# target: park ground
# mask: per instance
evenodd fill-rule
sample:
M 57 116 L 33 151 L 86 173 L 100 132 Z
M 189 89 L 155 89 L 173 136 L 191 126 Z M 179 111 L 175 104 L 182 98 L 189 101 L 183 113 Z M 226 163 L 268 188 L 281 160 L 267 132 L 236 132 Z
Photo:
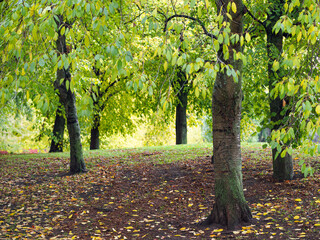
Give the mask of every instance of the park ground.
M 320 157 L 307 157 L 296 151 L 294 157 L 296 177 L 293 181 L 275 182 L 272 178 L 272 169 L 270 149 L 262 149 L 259 144 L 244 144 L 242 148 L 244 194 L 252 212 L 253 218 L 252 222 L 231 231 L 219 225 L 202 226 L 198 224 L 209 214 L 214 202 L 214 174 L 213 167 L 210 163 L 211 155 L 211 145 L 192 145 L 92 151 L 85 152 L 85 159 L 89 173 L 74 175 L 68 175 L 68 153 L 56 154 L 34 154 L 0 155 L 0 239 L 207 239 L 318 239 L 320 230 Z M 313 177 L 304 178 L 299 172 L 298 161 L 303 158 L 317 170 Z

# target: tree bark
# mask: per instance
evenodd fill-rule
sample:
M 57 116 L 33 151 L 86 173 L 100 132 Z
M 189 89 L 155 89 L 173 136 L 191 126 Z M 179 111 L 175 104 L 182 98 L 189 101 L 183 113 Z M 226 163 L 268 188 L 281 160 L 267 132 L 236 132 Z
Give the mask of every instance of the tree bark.
M 213 143 L 215 183 L 215 202 L 211 213 L 204 224 L 217 223 L 226 226 L 230 229 L 234 228 L 242 222 L 249 222 L 252 218 L 250 210 L 244 196 L 242 178 L 242 168 L 240 142 L 240 127 L 242 94 L 241 89 L 241 80 L 242 64 L 241 60 L 234 60 L 233 55 L 233 51 L 239 52 L 243 51 L 239 42 L 229 46 L 230 58 L 222 60 L 227 64 L 233 66 L 234 70 L 239 71 L 237 83 L 233 77 L 226 74 L 226 70 L 218 73 L 214 84 L 212 104 L 213 124 Z M 236 0 L 237 13 L 230 12 L 233 20 L 231 21 L 224 15 L 224 20 L 230 23 L 231 34 L 237 34 L 242 35 L 242 18 L 245 11 L 241 0 Z M 222 0 L 216 2 L 218 11 L 222 8 L 222 12 L 226 12 L 227 4 L 232 1 Z M 223 56 L 223 52 L 221 49 L 218 53 L 219 58 Z
M 64 68 L 57 70 L 57 77 L 54 83 L 55 87 L 59 91 L 60 101 L 63 103 L 65 110 L 67 122 L 67 127 L 69 135 L 70 147 L 70 172 L 73 173 L 87 172 L 85 165 L 83 155 L 83 151 L 81 141 L 80 128 L 77 114 L 75 96 L 70 87 L 71 80 L 70 67 L 66 69 Z M 56 44 L 57 50 L 59 55 L 68 54 L 67 50 L 66 41 L 65 35 L 61 35 L 59 30 L 58 34 L 58 39 L 56 40 Z M 58 17 L 59 21 L 56 20 L 59 29 L 64 22 L 63 20 L 63 16 L 59 15 Z M 64 81 L 60 82 L 62 78 Z
M 180 70 L 177 75 L 178 75 L 178 91 L 177 95 L 178 99 L 178 103 L 176 107 L 176 127 L 175 125 L 176 133 L 176 144 L 187 144 L 187 116 L 186 114 L 187 110 L 187 106 L 188 88 L 186 85 L 186 78 L 185 73 Z
M 53 136 L 49 152 L 63 152 L 63 141 L 65 125 L 65 119 L 63 115 L 63 110 L 62 112 L 61 107 L 60 105 L 56 111 L 56 116 L 53 131 Z
M 283 34 L 281 30 L 276 34 L 273 30 L 273 27 L 283 14 L 283 8 L 285 1 L 281 0 L 270 0 L 269 3 L 271 4 L 269 9 L 270 11 L 267 18 L 267 23 L 269 22 L 266 27 L 267 37 L 268 68 L 269 86 L 269 94 L 274 88 L 276 83 L 280 82 L 285 75 L 284 71 L 281 67 L 281 55 L 283 48 Z M 273 177 L 278 180 L 289 180 L 293 179 L 294 172 L 293 171 L 293 165 L 292 156 L 287 153 L 285 157 L 281 157 L 281 153 L 276 157 L 277 150 L 273 149 L 272 151 L 273 167 Z M 281 123 L 288 113 L 284 113 L 283 99 L 280 99 L 280 97 L 275 97 L 269 96 L 270 101 L 270 105 L 271 121 L 273 124 L 271 131 L 273 130 L 277 130 L 281 127 Z M 275 72 L 272 67 L 275 60 L 280 61 L 280 68 Z M 286 146 L 282 146 L 283 148 Z
M 90 150 L 100 149 L 99 148 L 99 134 L 100 136 L 99 130 L 100 122 L 100 118 L 99 114 L 94 114 L 93 127 L 92 125 L 91 132 L 90 146 Z

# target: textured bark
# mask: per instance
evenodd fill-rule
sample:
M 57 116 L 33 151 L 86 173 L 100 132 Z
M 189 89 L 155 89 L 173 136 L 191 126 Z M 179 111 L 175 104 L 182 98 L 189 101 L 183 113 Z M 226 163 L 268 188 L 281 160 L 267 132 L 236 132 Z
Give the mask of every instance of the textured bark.
M 228 227 L 228 229 L 232 229 L 243 222 L 249 222 L 252 218 L 250 210 L 244 196 L 242 180 L 242 168 L 240 142 L 240 129 L 241 107 L 242 92 L 241 91 L 241 75 L 240 73 L 238 82 L 235 82 L 232 76 L 230 78 L 225 71 L 218 73 L 214 84 L 212 105 L 213 123 L 213 132 L 215 185 L 215 203 L 211 212 L 204 224 L 216 223 L 224 225 Z M 235 1 L 237 8 L 237 13 L 232 15 L 233 19 L 230 23 L 231 34 L 242 34 L 242 19 L 244 12 L 244 7 L 241 0 Z M 233 49 L 237 52 L 242 51 L 239 43 L 229 46 L 230 57 L 225 62 L 233 66 L 233 68 L 241 73 L 242 69 L 242 62 L 239 60 L 235 61 L 233 57 Z M 224 12 L 229 1 L 216 1 L 218 9 L 223 8 Z M 222 50 L 217 55 L 223 56 Z M 224 21 L 228 21 L 227 16 Z
M 90 147 L 90 150 L 99 149 L 99 137 L 100 133 L 99 130 L 100 122 L 100 118 L 99 114 L 95 114 L 94 116 L 93 125 L 91 129 Z
M 81 141 L 80 128 L 77 114 L 75 96 L 73 92 L 66 86 L 70 85 L 71 80 L 70 67 L 67 69 L 63 68 L 57 70 L 57 77 L 54 83 L 55 87 L 59 91 L 60 101 L 63 103 L 65 110 L 67 122 L 67 127 L 69 135 L 70 147 L 70 172 L 73 173 L 87 172 L 85 165 L 83 155 L 83 151 Z M 58 31 L 58 38 L 56 41 L 56 43 L 58 54 L 68 54 L 67 50 L 66 41 L 65 35 L 61 35 Z M 64 24 L 63 20 L 63 16 L 58 16 L 59 20 L 60 21 L 56 21 L 59 30 L 62 24 Z M 61 79 L 63 80 L 61 84 Z
M 187 106 L 188 88 L 186 84 L 186 79 L 185 75 L 186 74 L 179 70 L 178 75 L 178 91 L 177 95 L 178 99 L 178 103 L 176 107 L 176 127 L 175 125 L 176 133 L 176 144 L 187 144 L 187 116 L 186 114 L 187 110 Z
M 49 152 L 63 152 L 63 141 L 65 126 L 65 119 L 62 111 L 60 106 L 56 111 L 56 116 L 53 131 L 53 136 Z
M 281 81 L 285 74 L 283 69 L 281 67 L 275 73 L 272 68 L 274 60 L 281 60 L 280 56 L 282 52 L 283 48 L 283 34 L 281 30 L 277 34 L 273 31 L 273 27 L 282 15 L 283 7 L 285 1 L 281 0 L 272 0 L 268 2 L 272 5 L 270 5 L 270 13 L 268 14 L 266 30 L 267 34 L 267 40 L 268 64 L 269 89 L 269 93 L 273 90 L 276 83 Z M 289 180 L 293 179 L 294 172 L 293 171 L 293 165 L 292 156 L 287 153 L 285 157 L 281 157 L 281 153 L 275 159 L 276 151 L 272 149 L 273 167 L 273 177 L 278 180 Z M 274 98 L 270 96 L 270 103 L 271 121 L 273 124 L 272 130 L 276 130 L 281 127 L 281 123 L 288 113 L 283 113 L 283 100 L 278 97 Z

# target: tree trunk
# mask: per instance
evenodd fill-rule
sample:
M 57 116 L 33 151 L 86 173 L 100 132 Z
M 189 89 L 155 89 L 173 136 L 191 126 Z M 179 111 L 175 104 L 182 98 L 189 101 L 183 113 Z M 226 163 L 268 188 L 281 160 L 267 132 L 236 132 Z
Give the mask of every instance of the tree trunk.
M 284 69 L 280 68 L 275 72 L 272 67 L 275 60 L 279 61 L 281 66 L 281 55 L 283 48 L 283 34 L 281 30 L 276 34 L 273 30 L 273 27 L 280 18 L 282 16 L 283 8 L 285 1 L 281 0 L 270 0 L 270 12 L 266 21 L 270 23 L 266 26 L 267 38 L 268 68 L 269 86 L 269 94 L 274 88 L 276 83 L 281 81 L 285 74 Z M 293 169 L 293 165 L 292 156 L 288 153 L 282 158 L 280 153 L 276 158 L 276 153 L 277 151 L 273 149 L 272 151 L 273 165 L 273 177 L 278 180 L 291 180 L 294 174 Z M 288 113 L 283 113 L 284 108 L 283 104 L 283 100 L 278 97 L 275 98 L 270 96 L 270 105 L 271 121 L 273 124 L 271 131 L 273 130 L 277 130 L 281 127 L 281 123 Z
M 69 135 L 70 147 L 70 172 L 73 173 L 87 172 L 85 165 L 83 155 L 83 151 L 81 141 L 80 128 L 77 114 L 75 96 L 70 87 L 71 80 L 70 67 L 66 69 L 64 68 L 57 70 L 57 77 L 55 83 L 54 81 L 55 88 L 59 90 L 60 101 L 63 103 L 65 110 L 67 122 L 67 127 Z M 58 36 L 56 43 L 58 54 L 67 54 L 66 40 L 65 35 L 61 35 L 59 30 Z M 59 21 L 56 20 L 59 29 L 63 23 L 63 16 L 59 15 Z M 60 84 L 61 79 L 65 79 L 61 82 Z
M 99 149 L 99 135 L 100 118 L 99 114 L 95 114 L 94 116 L 93 125 L 91 129 L 91 133 L 90 146 L 90 150 Z
M 65 125 L 65 119 L 63 115 L 63 113 L 61 109 L 61 107 L 60 105 L 56 111 L 56 116 L 53 131 L 53 136 L 49 152 L 63 152 L 63 141 Z
M 241 60 L 234 60 L 233 55 L 233 51 L 242 52 L 241 44 L 237 43 L 229 46 L 229 51 L 230 55 L 229 59 L 224 59 L 224 63 L 232 65 L 235 71 L 239 71 L 237 83 L 233 77 L 226 74 L 226 70 L 218 73 L 214 84 L 212 105 L 213 123 L 213 141 L 215 183 L 215 203 L 211 212 L 204 224 L 216 223 L 224 225 L 229 229 L 233 229 L 242 222 L 249 222 L 252 218 L 250 210 L 244 196 L 242 178 L 242 164 L 241 159 L 240 136 L 241 102 L 242 98 L 241 85 L 241 80 L 242 64 Z M 230 12 L 233 20 L 231 22 L 225 15 L 224 20 L 230 22 L 231 34 L 237 34 L 242 35 L 242 19 L 244 12 L 244 7 L 241 0 L 236 0 L 237 13 Z M 229 1 L 225 0 L 223 1 L 216 1 L 217 9 L 223 8 L 224 12 Z M 219 56 L 223 56 L 222 49 L 218 53 Z
M 176 127 L 175 125 L 176 133 L 176 144 L 187 144 L 187 118 L 186 113 L 187 109 L 187 105 L 188 89 L 186 85 L 186 78 L 185 73 L 180 70 L 178 73 L 178 91 L 177 95 L 178 99 L 178 103 L 176 107 Z

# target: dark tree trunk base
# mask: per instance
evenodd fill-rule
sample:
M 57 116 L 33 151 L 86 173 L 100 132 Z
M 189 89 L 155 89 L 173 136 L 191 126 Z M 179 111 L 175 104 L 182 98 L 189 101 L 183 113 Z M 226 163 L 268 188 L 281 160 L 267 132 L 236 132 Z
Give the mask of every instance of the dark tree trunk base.
M 292 159 L 292 155 L 286 153 L 285 157 L 281 157 L 281 154 L 278 155 L 276 159 L 275 156 L 277 152 L 277 149 L 272 149 L 273 165 L 273 178 L 276 180 L 280 181 L 291 180 L 294 178 L 293 163 Z
M 200 223 L 203 226 L 208 226 L 212 224 L 219 224 L 223 226 L 227 226 L 228 230 L 232 230 L 236 229 L 242 225 L 242 223 L 250 223 L 252 219 L 251 211 L 250 210 L 247 204 L 243 204 L 241 207 L 240 205 L 225 207 L 220 207 L 216 204 L 214 204 L 213 209 L 210 214 L 204 221 Z

